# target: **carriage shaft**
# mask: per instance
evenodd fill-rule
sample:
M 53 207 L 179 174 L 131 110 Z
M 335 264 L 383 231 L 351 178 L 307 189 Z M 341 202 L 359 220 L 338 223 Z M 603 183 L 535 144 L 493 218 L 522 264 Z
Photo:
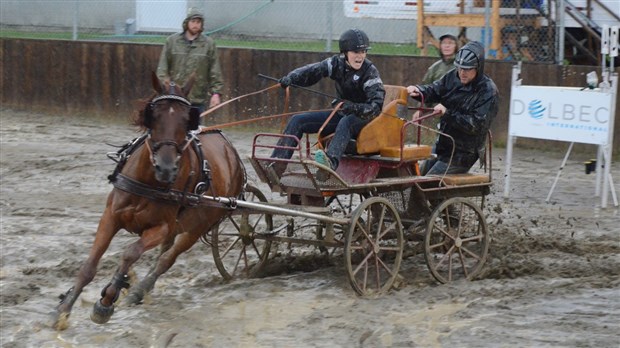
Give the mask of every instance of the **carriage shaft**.
M 302 211 L 269 205 L 270 204 L 249 202 L 241 200 L 232 199 L 225 197 L 215 197 L 206 195 L 202 195 L 202 199 L 208 200 L 226 205 L 230 207 L 236 207 L 247 208 L 262 212 L 275 214 L 314 219 L 320 221 L 344 225 L 349 223 L 350 219 L 340 218 Z

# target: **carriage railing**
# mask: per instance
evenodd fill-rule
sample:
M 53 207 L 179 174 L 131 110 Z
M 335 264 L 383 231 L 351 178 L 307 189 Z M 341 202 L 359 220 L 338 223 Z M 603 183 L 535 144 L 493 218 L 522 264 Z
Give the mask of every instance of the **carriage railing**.
M 360 155 L 360 158 L 376 159 L 381 161 L 384 167 L 396 168 L 408 162 L 413 162 L 411 159 L 407 159 L 403 154 L 408 146 L 415 145 L 420 146 L 424 145 L 432 147 L 438 136 L 444 136 L 450 138 L 454 148 L 454 141 L 451 137 L 437 129 L 438 117 L 431 111 L 434 109 L 419 107 L 410 107 L 406 109 L 419 111 L 423 115 L 419 117 L 414 117 L 416 113 L 411 116 L 409 120 L 398 115 L 390 115 L 383 110 L 386 116 L 402 120 L 404 122 L 400 131 L 400 148 L 396 157 L 387 157 L 377 153 Z M 317 147 L 319 143 L 319 137 L 306 135 L 303 140 L 297 139 L 297 146 L 290 149 L 294 151 L 293 159 L 271 159 L 270 154 L 278 145 L 257 145 L 257 139 L 271 137 L 277 142 L 277 137 L 287 137 L 287 135 L 277 134 L 259 133 L 255 139 L 252 152 L 252 157 L 268 163 L 267 161 L 276 162 L 284 162 L 289 166 L 294 163 L 312 162 L 312 149 Z M 222 128 L 256 122 L 262 122 L 269 119 L 281 118 L 284 125 L 284 120 L 299 111 L 274 115 L 254 117 L 245 120 L 211 126 L 202 129 Z M 481 161 L 482 167 L 490 178 L 491 166 L 490 160 L 491 152 L 491 136 L 489 132 L 486 156 Z M 280 87 L 278 83 L 267 88 L 232 99 L 222 104 L 237 101 L 245 97 L 275 90 Z M 340 108 L 340 102 L 334 109 L 313 110 L 309 111 L 321 111 L 332 110 L 332 116 Z M 206 115 L 224 105 L 220 104 L 214 108 L 208 110 L 202 114 Z M 288 105 L 289 93 L 286 93 L 285 111 L 288 111 Z M 309 171 L 305 168 L 309 175 L 313 175 L 315 170 Z M 423 158 L 415 158 L 414 162 L 420 162 Z M 445 174 L 444 174 L 441 181 L 443 187 Z M 260 149 L 264 150 L 262 154 L 258 154 Z

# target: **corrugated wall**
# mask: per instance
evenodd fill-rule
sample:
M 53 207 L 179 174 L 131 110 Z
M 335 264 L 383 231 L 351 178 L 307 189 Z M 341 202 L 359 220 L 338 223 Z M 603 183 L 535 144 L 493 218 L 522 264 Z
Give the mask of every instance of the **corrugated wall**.
M 133 110 L 134 101 L 151 95 L 151 72 L 156 69 L 157 62 L 162 45 L 152 45 L 92 42 L 0 39 L 1 45 L 0 49 L 2 90 L 2 107 L 6 108 L 63 114 L 91 115 L 100 117 L 127 118 Z M 279 77 L 296 67 L 321 60 L 329 55 L 321 53 L 294 52 L 221 48 L 219 52 L 225 83 L 224 98 L 229 99 L 270 86 L 275 82 L 259 78 L 258 74 Z M 283 112 L 283 91 L 278 89 L 271 92 L 244 99 L 223 108 L 211 115 L 208 125 L 246 119 L 250 117 Z M 600 67 L 574 66 L 562 66 L 528 63 L 523 63 L 522 78 L 526 85 L 571 86 L 584 86 L 585 74 Z M 427 57 L 380 56 L 369 55 L 370 59 L 376 64 L 386 84 L 407 85 L 421 80 L 426 68 L 437 58 Z M 486 65 L 486 73 L 494 79 L 501 93 L 500 112 L 493 125 L 494 139 L 503 144 L 506 138 L 509 107 L 512 64 L 508 62 L 489 61 Z M 292 90 L 291 110 L 317 109 L 326 107 L 331 102 L 328 98 L 299 90 Z M 620 107 L 616 106 L 616 115 L 614 149 L 615 154 L 620 153 Z M 333 86 L 327 79 L 312 88 L 329 94 L 334 93 Z

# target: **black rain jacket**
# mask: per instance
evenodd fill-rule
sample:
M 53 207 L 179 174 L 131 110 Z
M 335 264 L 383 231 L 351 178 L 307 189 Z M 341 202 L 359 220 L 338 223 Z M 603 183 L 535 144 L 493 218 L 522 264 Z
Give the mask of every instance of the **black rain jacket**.
M 354 113 L 359 117 L 363 119 L 371 119 L 380 114 L 382 109 L 385 96 L 385 90 L 381 79 L 378 70 L 370 60 L 366 59 L 359 70 L 354 70 L 347 64 L 343 55 L 335 55 L 320 62 L 307 65 L 296 69 L 292 71 L 287 75 L 291 80 L 293 84 L 305 87 L 313 85 L 320 81 L 323 78 L 328 77 L 335 81 L 337 94 L 338 98 L 344 101 L 348 101 L 354 104 Z
M 460 82 L 457 69 L 451 70 L 440 79 L 430 84 L 417 86 L 424 98 L 424 103 L 440 103 L 446 107 L 447 111 L 440 119 L 440 127 L 441 131 L 453 137 L 455 143 L 452 164 L 470 166 L 479 158 L 482 158 L 485 147 L 485 140 L 490 126 L 498 111 L 499 97 L 498 89 L 492 79 L 484 74 L 484 47 L 478 42 L 469 42 L 462 49 L 469 49 L 476 54 L 479 61 L 479 66 L 476 77 L 471 83 L 464 85 Z M 448 137 L 438 136 L 435 151 L 440 161 L 449 162 L 453 146 L 452 142 Z

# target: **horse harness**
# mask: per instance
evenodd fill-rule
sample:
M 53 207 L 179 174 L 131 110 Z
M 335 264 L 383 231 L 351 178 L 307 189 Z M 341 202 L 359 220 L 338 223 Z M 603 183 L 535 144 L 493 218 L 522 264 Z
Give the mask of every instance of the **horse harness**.
M 108 176 L 108 180 L 118 189 L 147 198 L 153 199 L 161 202 L 184 206 L 192 207 L 203 203 L 200 196 L 210 188 L 211 178 L 211 170 L 208 162 L 204 157 L 199 139 L 193 133 L 188 132 L 188 141 L 199 159 L 200 167 L 200 180 L 191 193 L 186 189 L 182 191 L 173 189 L 161 188 L 157 188 L 140 182 L 124 175 L 121 172 L 124 166 L 133 153 L 142 145 L 145 144 L 149 136 L 149 132 L 146 133 L 124 145 L 116 152 L 107 153 L 107 157 L 117 163 L 117 164 L 112 174 Z

